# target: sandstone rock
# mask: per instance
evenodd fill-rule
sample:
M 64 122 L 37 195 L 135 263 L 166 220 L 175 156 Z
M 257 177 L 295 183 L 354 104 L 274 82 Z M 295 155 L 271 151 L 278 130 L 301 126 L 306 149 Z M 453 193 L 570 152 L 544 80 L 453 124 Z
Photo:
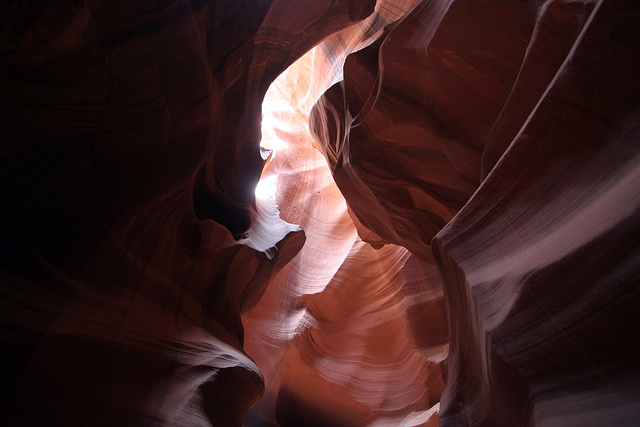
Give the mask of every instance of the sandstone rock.
M 30 0 L 3 4 L 0 34 L 0 425 L 294 425 L 400 426 L 634 425 L 639 421 L 638 329 L 640 140 L 640 8 L 631 0 L 569 0 L 251 1 L 62 1 L 48 6 Z

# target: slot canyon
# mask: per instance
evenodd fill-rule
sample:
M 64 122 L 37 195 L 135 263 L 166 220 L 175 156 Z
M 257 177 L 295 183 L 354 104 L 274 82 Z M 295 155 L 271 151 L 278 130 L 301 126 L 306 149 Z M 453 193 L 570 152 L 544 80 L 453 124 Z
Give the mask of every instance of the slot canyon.
M 344 426 L 640 426 L 640 2 L 634 0 L 182 0 L 0 0 L 0 426 L 124 426 L 321 427 Z

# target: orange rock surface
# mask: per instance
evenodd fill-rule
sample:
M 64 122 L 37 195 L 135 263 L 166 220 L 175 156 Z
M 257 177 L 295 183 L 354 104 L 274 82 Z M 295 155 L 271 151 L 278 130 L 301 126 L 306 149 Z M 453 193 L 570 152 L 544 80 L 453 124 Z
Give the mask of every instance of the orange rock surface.
M 492 0 L 206 1 L 63 1 L 45 5 L 29 0 L 3 4 L 0 27 L 0 425 L 353 426 L 479 426 L 634 425 L 640 421 L 639 318 L 640 247 L 640 5 L 628 0 Z

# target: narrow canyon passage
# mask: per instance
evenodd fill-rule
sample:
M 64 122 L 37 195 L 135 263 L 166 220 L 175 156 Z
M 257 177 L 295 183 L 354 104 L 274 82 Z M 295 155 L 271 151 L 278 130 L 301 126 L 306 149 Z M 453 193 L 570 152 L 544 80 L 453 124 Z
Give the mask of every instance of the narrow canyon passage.
M 447 333 L 443 294 L 440 280 L 428 276 L 429 267 L 408 253 L 405 248 L 392 244 L 376 249 L 360 238 L 348 212 L 347 204 L 334 182 L 326 160 L 317 148 L 308 127 L 305 104 L 314 104 L 312 86 L 318 94 L 325 91 L 310 77 L 330 74 L 319 46 L 289 67 L 271 86 L 266 94 L 262 111 L 262 146 L 271 151 L 255 193 L 258 214 L 273 209 L 272 214 L 265 213 L 265 230 L 276 230 L 275 215 L 291 223 L 300 224 L 306 235 L 305 247 L 271 282 L 258 306 L 242 317 L 245 328 L 245 350 L 257 363 L 265 377 L 265 395 L 260 403 L 249 412 L 249 425 L 267 425 L 274 417 L 282 425 L 412 425 L 410 420 L 424 418 L 438 411 L 430 408 L 437 404 L 444 385 L 442 361 L 446 356 Z M 346 35 L 336 35 L 328 44 Z
M 26 0 L 1 3 L 0 33 L 0 425 L 95 426 L 505 426 L 636 426 L 640 421 L 640 300 L 640 3 L 632 0 L 274 0 L 60 1 L 48 5 Z

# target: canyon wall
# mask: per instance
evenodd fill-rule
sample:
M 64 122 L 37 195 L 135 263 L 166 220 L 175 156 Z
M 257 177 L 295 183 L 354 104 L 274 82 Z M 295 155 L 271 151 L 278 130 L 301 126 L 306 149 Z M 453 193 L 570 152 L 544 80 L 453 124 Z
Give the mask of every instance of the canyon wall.
M 1 124 L 1 262 L 2 425 L 240 425 L 248 408 L 258 401 L 264 388 L 261 371 L 243 351 L 244 332 L 240 316 L 258 302 L 270 278 L 300 250 L 305 234 L 294 226 L 268 245 L 272 251 L 252 248 L 257 232 L 249 230 L 254 203 L 253 193 L 263 165 L 259 147 L 261 101 L 270 83 L 292 62 L 329 35 L 373 13 L 374 1 L 316 2 L 311 6 L 280 1 L 212 2 L 186 1 L 67 1 L 43 5 L 38 2 L 6 2 L 2 5 L 0 56 Z M 235 239 L 250 239 L 240 246 Z
M 639 178 L 639 57 L 636 52 L 640 42 L 638 7 L 630 2 L 524 2 L 472 1 L 421 2 L 411 13 L 387 29 L 378 42 L 346 59 L 343 80 L 329 89 L 311 112 L 310 125 L 366 240 L 378 245 L 390 243 L 404 246 L 424 262 L 437 264 L 443 276 L 450 332 L 450 351 L 447 361 L 447 383 L 441 402 L 440 425 L 631 425 L 638 421 L 638 314 L 634 307 L 638 299 Z
M 638 303 L 640 220 L 640 8 L 633 0 L 572 0 L 250 1 L 92 1 L 4 2 L 0 27 L 0 424 L 7 425 L 429 426 L 436 425 L 634 425 L 640 418 L 639 326 Z

